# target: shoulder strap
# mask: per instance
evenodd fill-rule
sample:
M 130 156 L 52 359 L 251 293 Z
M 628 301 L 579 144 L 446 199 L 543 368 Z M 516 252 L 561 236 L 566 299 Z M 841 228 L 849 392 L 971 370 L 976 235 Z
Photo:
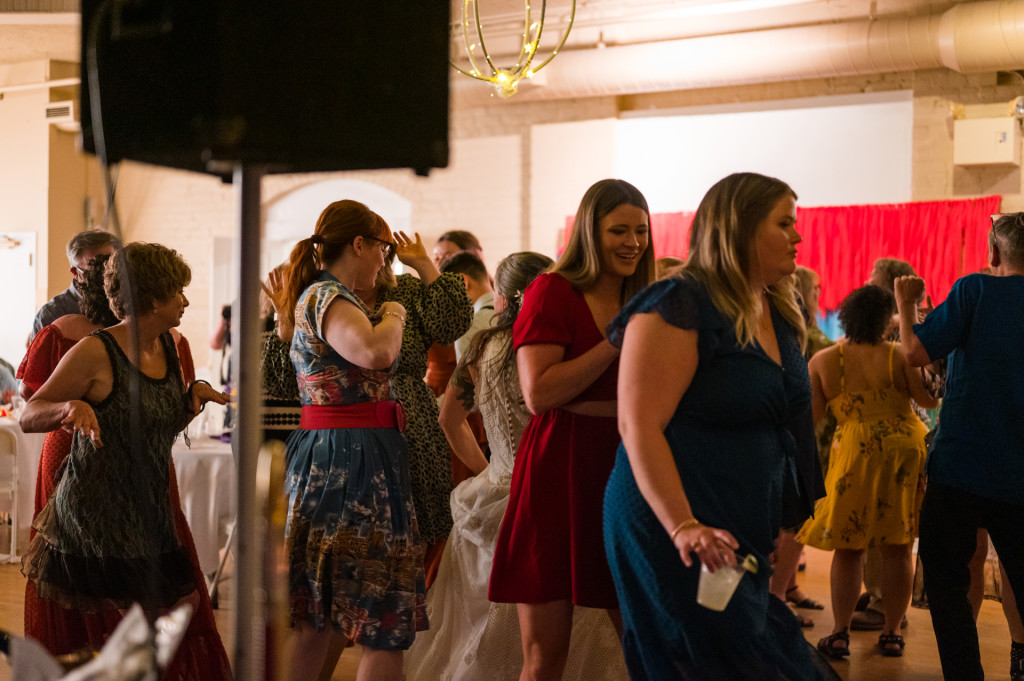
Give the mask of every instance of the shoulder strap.
M 844 349 L 845 343 L 838 343 L 840 375 L 840 382 L 841 392 L 845 394 L 845 372 Z
M 126 361 L 123 357 L 123 353 L 112 335 L 105 329 L 100 329 L 93 332 L 92 335 L 100 339 L 103 343 L 107 353 L 111 368 L 112 380 L 111 394 L 114 394 L 118 389 L 122 373 L 127 371 Z
M 171 379 L 180 382 L 183 386 L 183 381 L 179 358 L 176 344 L 173 337 L 169 331 L 163 333 L 160 337 L 165 356 L 167 374 Z

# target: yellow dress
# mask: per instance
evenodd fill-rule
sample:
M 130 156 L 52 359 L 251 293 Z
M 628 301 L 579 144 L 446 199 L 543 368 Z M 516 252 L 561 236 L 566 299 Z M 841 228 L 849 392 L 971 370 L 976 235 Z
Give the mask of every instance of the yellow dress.
M 839 344 L 841 393 L 827 404 L 839 423 L 832 441 L 825 484 L 828 495 L 817 502 L 814 516 L 804 524 L 797 536 L 799 542 L 824 550 L 845 549 L 867 549 L 883 544 L 899 545 L 912 542 L 917 534 L 917 525 L 925 473 L 927 428 L 912 410 L 909 396 L 896 388 L 893 379 L 893 345 L 889 357 L 889 387 L 849 393 L 845 390 L 844 344 Z

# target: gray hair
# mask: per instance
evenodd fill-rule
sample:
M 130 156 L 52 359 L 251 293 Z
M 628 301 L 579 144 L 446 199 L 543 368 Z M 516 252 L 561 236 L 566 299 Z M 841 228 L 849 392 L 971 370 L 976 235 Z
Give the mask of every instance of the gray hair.
M 120 247 L 120 242 L 114 235 L 108 232 L 100 230 L 87 230 L 74 235 L 68 243 L 66 248 L 66 252 L 70 265 L 75 266 L 79 257 L 85 252 L 107 246 L 111 246 L 116 249 Z
M 990 242 L 998 245 L 1001 257 L 1010 264 L 1016 266 L 1024 266 L 1024 212 L 1004 214 L 993 221 L 992 229 L 990 235 Z

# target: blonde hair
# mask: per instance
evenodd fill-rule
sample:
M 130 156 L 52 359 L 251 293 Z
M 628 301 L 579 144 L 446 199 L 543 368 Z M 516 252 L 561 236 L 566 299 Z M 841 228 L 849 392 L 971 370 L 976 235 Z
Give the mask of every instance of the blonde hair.
M 695 215 L 690 235 L 689 254 L 683 271 L 706 286 L 715 308 L 734 322 L 734 332 L 742 347 L 752 344 L 763 312 L 762 297 L 752 290 L 749 277 L 756 257 L 754 242 L 759 225 L 768 217 L 779 201 L 788 196 L 797 199 L 796 194 L 788 185 L 780 180 L 755 173 L 737 173 L 720 180 L 704 196 Z M 801 348 L 806 343 L 806 326 L 797 299 L 794 278 L 788 275 L 765 290 L 785 320 L 796 330 Z
M 606 179 L 593 184 L 584 195 L 577 211 L 567 247 L 549 271 L 561 274 L 578 289 L 584 290 L 596 283 L 601 272 L 602 264 L 599 229 L 601 220 L 621 205 L 629 205 L 642 209 L 650 219 L 650 212 L 645 198 L 637 188 L 624 180 Z M 654 249 L 653 238 L 649 235 L 648 244 L 641 256 L 634 273 L 625 279 L 623 283 L 621 303 L 624 303 L 654 280 Z
M 317 277 L 321 268 L 333 264 L 353 242 L 357 236 L 372 237 L 392 242 L 391 230 L 384 220 L 362 203 L 350 200 L 341 200 L 329 204 L 319 216 L 312 236 L 298 242 L 291 254 L 285 276 L 285 286 L 287 295 L 285 310 L 281 311 L 283 318 L 289 323 L 294 323 L 295 307 L 302 293 Z
M 815 279 L 820 279 L 815 271 L 809 268 L 798 265 L 793 275 L 796 290 L 799 297 L 798 302 L 801 308 L 808 326 L 816 327 L 817 323 L 815 318 L 808 307 L 807 301 L 812 297 Z

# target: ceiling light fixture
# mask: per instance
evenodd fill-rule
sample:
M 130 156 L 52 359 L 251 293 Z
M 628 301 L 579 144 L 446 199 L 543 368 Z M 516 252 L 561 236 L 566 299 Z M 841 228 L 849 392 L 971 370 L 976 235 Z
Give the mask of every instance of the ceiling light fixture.
M 480 20 L 479 0 L 463 0 L 461 26 L 465 57 L 468 61 L 468 68 L 462 68 L 454 59 L 450 60 L 451 66 L 464 75 L 491 83 L 499 97 L 508 98 L 517 92 L 520 81 L 525 78 L 530 78 L 552 60 L 565 43 L 571 29 L 575 17 L 576 1 L 572 0 L 567 26 L 559 41 L 548 57 L 536 65 L 546 13 L 546 0 L 541 0 L 539 16 L 534 14 L 530 0 L 524 0 L 525 20 L 521 46 L 514 65 L 507 67 L 498 67 L 487 49 Z

